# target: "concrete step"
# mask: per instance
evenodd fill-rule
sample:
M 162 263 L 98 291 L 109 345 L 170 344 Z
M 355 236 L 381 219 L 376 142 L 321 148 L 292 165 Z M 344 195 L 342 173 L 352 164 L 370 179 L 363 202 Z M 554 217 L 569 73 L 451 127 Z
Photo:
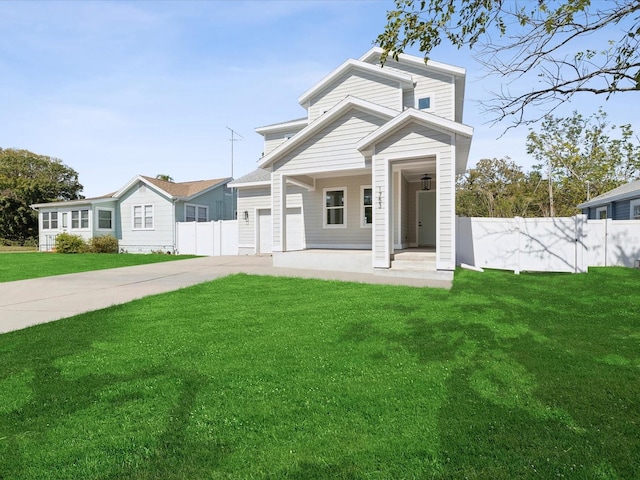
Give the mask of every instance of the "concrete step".
M 392 260 L 391 265 L 391 269 L 396 270 L 404 270 L 415 271 L 413 270 L 436 271 L 436 264 L 435 259 L 431 260 L 407 260 L 403 258 L 402 260 Z

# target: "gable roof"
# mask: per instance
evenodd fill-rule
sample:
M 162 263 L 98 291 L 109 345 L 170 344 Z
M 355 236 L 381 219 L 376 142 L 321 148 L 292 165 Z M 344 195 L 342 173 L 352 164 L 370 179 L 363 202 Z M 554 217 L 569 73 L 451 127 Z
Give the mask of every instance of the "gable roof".
M 471 139 L 473 135 L 473 128 L 469 126 L 423 111 L 412 108 L 408 108 L 400 114 L 362 139 L 355 147 L 362 152 L 365 151 L 372 146 L 401 128 L 412 123 L 417 123 L 429 128 L 442 132 L 456 136 L 456 145 L 461 147 L 460 151 L 456 148 L 456 173 L 464 172 L 470 147 Z
M 579 209 L 607 204 L 612 202 L 640 196 L 640 180 L 636 180 L 628 183 L 604 193 L 586 202 L 582 203 L 577 206 Z
M 288 152 L 322 129 L 348 111 L 354 109 L 369 112 L 381 118 L 391 119 L 399 113 L 398 111 L 385 107 L 351 96 L 347 96 L 333 107 L 294 136 L 277 147 L 261 159 L 258 166 L 262 168 L 266 167 L 273 163 L 276 159 Z
M 316 94 L 321 91 L 341 76 L 346 73 L 352 70 L 358 70 L 367 72 L 378 76 L 397 81 L 401 84 L 403 88 L 409 88 L 413 86 L 413 81 L 411 75 L 404 73 L 388 69 L 386 70 L 378 66 L 358 60 L 349 59 L 300 96 L 298 102 L 303 106 Z
M 421 68 L 457 76 L 466 76 L 466 70 L 463 68 L 430 60 L 425 62 L 424 58 L 419 57 L 402 53 L 399 56 L 399 61 L 408 63 Z M 374 58 L 381 55 L 383 53 L 383 49 L 379 47 L 373 47 L 359 59 L 362 62 L 369 62 Z M 391 55 L 387 58 L 390 60 L 394 60 Z
M 153 187 L 166 197 L 172 199 L 188 200 L 207 191 L 231 181 L 231 177 L 207 180 L 183 182 L 171 182 L 141 175 L 137 175 L 112 196 L 119 198 L 134 185 L 141 182 Z
M 302 128 L 308 124 L 308 117 L 306 117 L 278 123 L 255 128 L 256 132 L 263 135 L 269 133 L 294 129 L 298 128 Z
M 268 170 L 259 168 L 235 180 L 229 184 L 229 186 L 236 187 L 254 186 L 267 185 L 271 185 L 271 172 Z

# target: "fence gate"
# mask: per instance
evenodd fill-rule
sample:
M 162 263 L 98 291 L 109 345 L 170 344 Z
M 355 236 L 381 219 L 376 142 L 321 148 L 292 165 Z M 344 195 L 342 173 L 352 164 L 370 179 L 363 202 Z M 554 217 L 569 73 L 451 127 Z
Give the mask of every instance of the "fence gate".
M 226 221 L 206 222 L 180 222 L 176 223 L 176 246 L 178 254 L 185 254 L 205 256 L 238 255 L 238 224 L 237 220 L 224 220 Z

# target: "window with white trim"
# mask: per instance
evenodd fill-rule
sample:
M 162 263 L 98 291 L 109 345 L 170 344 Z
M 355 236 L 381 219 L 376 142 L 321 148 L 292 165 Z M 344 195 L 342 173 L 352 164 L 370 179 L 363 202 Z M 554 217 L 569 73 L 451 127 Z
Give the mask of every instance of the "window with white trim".
M 361 227 L 369 227 L 372 225 L 373 215 L 373 207 L 372 186 L 362 186 L 361 189 Z
M 103 230 L 109 230 L 113 229 L 112 224 L 113 226 L 113 210 L 109 209 L 97 209 L 98 217 L 98 229 Z
M 42 217 L 42 230 L 54 229 L 58 229 L 58 212 L 43 212 Z
M 185 204 L 185 222 L 208 222 L 208 206 Z
M 596 219 L 606 219 L 607 217 L 607 208 L 605 205 L 604 207 L 600 207 L 596 209 Z
M 323 208 L 324 212 L 324 219 L 323 226 L 326 228 L 346 228 L 346 206 L 347 190 L 343 187 L 336 187 L 334 188 L 326 188 L 323 190 L 324 204 Z
M 62 229 L 66 229 L 68 226 L 68 212 L 63 212 L 61 215 L 61 227 Z
M 82 209 L 80 210 L 71 210 L 71 229 L 89 229 L 89 209 Z
M 640 199 L 634 199 L 636 200 L 631 200 L 630 205 L 630 219 L 635 220 L 640 220 Z
M 132 208 L 133 212 L 132 216 L 133 220 L 132 230 L 150 230 L 154 228 L 154 209 L 153 204 L 147 204 L 145 205 L 134 205 Z
M 417 108 L 420 110 L 431 110 L 433 105 L 433 100 L 431 96 L 424 96 L 426 97 L 419 98 L 417 101 Z

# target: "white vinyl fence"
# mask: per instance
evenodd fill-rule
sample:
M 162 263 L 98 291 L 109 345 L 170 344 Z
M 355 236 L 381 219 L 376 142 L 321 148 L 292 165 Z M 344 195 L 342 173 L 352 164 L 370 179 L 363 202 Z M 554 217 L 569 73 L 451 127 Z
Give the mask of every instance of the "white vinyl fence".
M 178 222 L 176 225 L 177 253 L 207 256 L 238 255 L 238 224 L 237 220 L 224 220 L 226 221 L 206 222 Z
M 586 272 L 589 266 L 621 266 L 634 267 L 640 259 L 640 220 L 587 220 L 585 215 L 578 215 L 574 217 L 554 218 L 457 218 L 457 264 L 463 263 L 479 267 L 512 270 L 517 273 L 523 271 L 566 272 Z

